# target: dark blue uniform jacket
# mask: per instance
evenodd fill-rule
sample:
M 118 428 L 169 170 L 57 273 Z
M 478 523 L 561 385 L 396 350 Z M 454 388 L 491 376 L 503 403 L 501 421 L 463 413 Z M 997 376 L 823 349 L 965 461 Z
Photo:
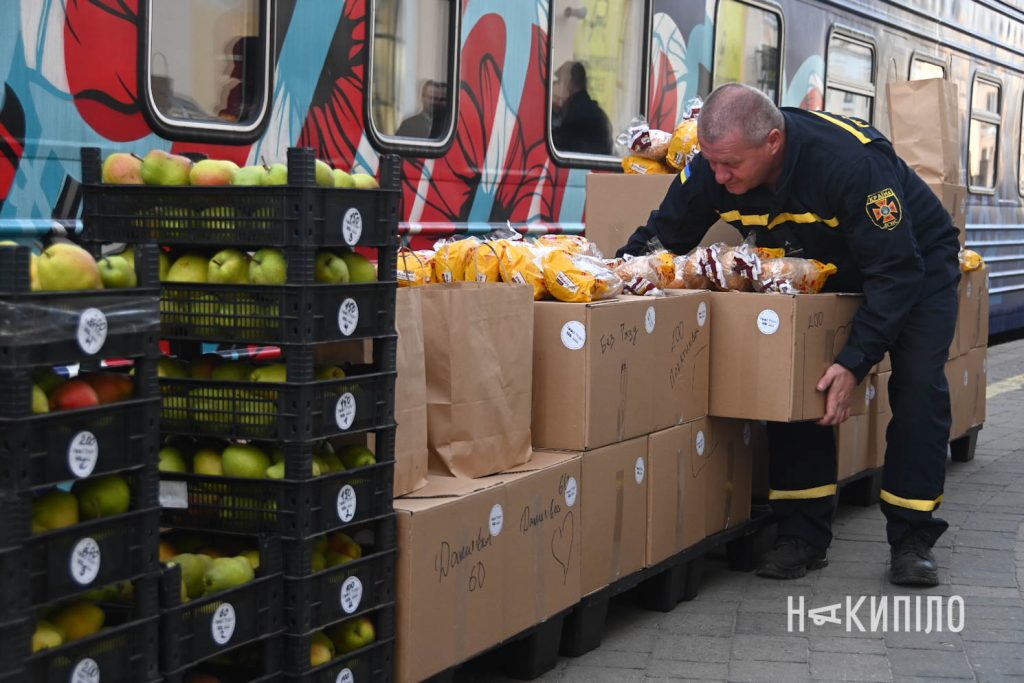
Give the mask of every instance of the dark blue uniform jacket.
M 620 253 L 643 254 L 648 241 L 656 236 L 668 250 L 684 255 L 698 244 L 712 224 L 720 218 L 737 228 L 744 237 L 753 232 L 758 246 L 786 248 L 787 254 L 835 264 L 839 271 L 829 279 L 825 291 L 862 292 L 866 298 L 855 318 L 849 341 L 836 360 L 861 380 L 892 344 L 914 303 L 936 289 L 953 285 L 959 279 L 957 232 L 947 211 L 924 181 L 896 155 L 889 140 L 861 119 L 784 107 L 786 138 L 782 173 L 774 190 L 763 186 L 742 195 L 733 195 L 716 182 L 709 163 L 698 154 L 672 183 L 659 209 L 651 214 L 647 225 L 637 230 Z

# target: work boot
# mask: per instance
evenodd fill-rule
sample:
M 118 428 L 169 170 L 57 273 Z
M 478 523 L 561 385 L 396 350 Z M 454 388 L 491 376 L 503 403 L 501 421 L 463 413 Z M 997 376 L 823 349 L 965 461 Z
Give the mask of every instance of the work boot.
M 819 549 L 796 537 L 783 537 L 778 539 L 774 548 L 763 556 L 756 571 L 757 576 L 780 579 L 795 579 L 805 576 L 808 569 L 819 569 L 827 566 L 828 562 L 825 550 Z
M 931 543 L 920 534 L 910 531 L 891 547 L 890 582 L 896 585 L 934 586 L 939 584 L 936 560 L 931 549 Z

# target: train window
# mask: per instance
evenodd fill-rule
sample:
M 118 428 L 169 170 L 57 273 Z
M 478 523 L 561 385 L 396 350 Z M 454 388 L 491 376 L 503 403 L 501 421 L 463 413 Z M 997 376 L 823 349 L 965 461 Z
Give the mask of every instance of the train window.
M 392 145 L 441 150 L 451 137 L 455 121 L 458 22 L 461 15 L 460 3 L 455 0 L 375 0 L 373 4 L 373 36 L 369 82 L 370 118 L 373 131 Z
M 972 88 L 969 137 L 968 144 L 968 182 L 971 192 L 994 192 L 998 159 L 997 155 L 999 131 L 1001 120 L 1001 84 L 995 79 L 976 73 Z
M 270 11 L 268 0 L 152 0 L 148 6 L 144 75 L 146 113 L 159 134 L 172 139 L 190 139 L 235 142 L 255 139 L 266 117 L 269 106 L 270 49 Z M 182 36 L 196 37 L 183 48 Z
M 626 130 L 632 118 L 642 113 L 644 36 L 646 0 L 603 0 L 599 3 L 580 0 L 553 0 L 551 4 L 550 35 L 550 94 L 549 103 L 551 146 L 559 156 L 586 155 L 607 156 L 613 154 L 613 140 L 618 131 Z
M 730 0 L 721 0 L 717 12 L 713 74 L 713 87 L 733 82 L 743 83 L 761 90 L 777 103 L 779 102 L 782 46 L 782 14 L 773 6 Z
M 825 106 L 827 111 L 855 117 L 871 123 L 875 91 L 874 44 L 867 39 L 833 30 L 828 40 Z
M 1018 141 L 1020 147 L 1018 165 L 1018 184 L 1019 194 L 1024 195 L 1024 114 L 1022 114 L 1021 133 L 1022 133 Z M 1024 111 L 1024 107 L 1022 107 L 1022 111 Z
M 944 79 L 946 76 L 946 67 L 945 62 L 936 57 L 918 53 L 914 53 L 911 59 L 910 65 L 909 80 L 921 80 L 935 78 Z

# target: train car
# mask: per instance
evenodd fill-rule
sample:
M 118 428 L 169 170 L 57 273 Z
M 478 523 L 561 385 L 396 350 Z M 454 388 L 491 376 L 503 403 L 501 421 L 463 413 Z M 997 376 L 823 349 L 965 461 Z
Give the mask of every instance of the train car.
M 585 176 L 592 171 L 619 171 L 620 151 L 614 140 L 639 115 L 658 128 L 672 130 L 692 98 L 730 80 L 755 85 L 783 105 L 853 114 L 887 130 L 887 82 L 941 76 L 958 83 L 965 182 L 968 186 L 967 244 L 981 252 L 991 267 L 991 332 L 1024 328 L 1024 179 L 1021 144 L 1024 48 L 1024 7 L 1019 0 L 860 0 L 851 3 L 826 0 L 334 0 L 8 0 L 0 9 L 0 153 L 0 237 L 26 241 L 79 231 L 79 148 L 85 145 L 144 154 L 153 147 L 230 159 L 239 164 L 282 161 L 288 146 L 305 145 L 339 168 L 375 173 L 383 153 L 403 157 L 402 231 L 418 246 L 454 233 L 482 233 L 507 224 L 523 232 L 584 231 Z

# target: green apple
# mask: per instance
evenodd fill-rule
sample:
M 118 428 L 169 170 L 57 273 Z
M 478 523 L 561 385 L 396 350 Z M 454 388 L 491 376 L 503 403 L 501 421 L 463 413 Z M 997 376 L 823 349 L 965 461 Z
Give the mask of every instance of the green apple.
M 342 463 L 349 469 L 376 464 L 376 458 L 372 451 L 363 445 L 357 444 L 350 444 L 343 447 L 338 455 Z
M 190 170 L 189 179 L 191 186 L 221 186 L 233 184 L 239 169 L 235 163 L 229 160 L 209 159 L 204 159 L 195 163 Z
M 287 185 L 288 181 L 288 173 L 287 166 L 282 163 L 275 163 L 270 166 L 262 184 L 269 186 L 278 186 Z
M 124 513 L 128 511 L 131 501 L 131 492 L 127 482 L 123 477 L 117 474 L 79 480 L 72 485 L 72 492 L 78 498 L 80 518 L 84 520 L 96 519 Z
M 343 654 L 353 651 L 371 644 L 376 638 L 374 624 L 367 617 L 357 617 L 333 626 L 328 629 L 328 635 L 334 643 L 338 653 Z
M 334 186 L 340 188 L 347 188 L 354 187 L 354 181 L 349 173 L 341 169 L 333 169 L 334 181 Z
M 224 476 L 222 458 L 221 453 L 209 448 L 202 448 L 196 452 L 193 458 L 193 472 L 197 474 L 211 476 Z
M 49 413 L 49 406 L 48 399 L 44 391 L 37 384 L 33 384 L 32 389 L 32 412 L 36 414 Z
M 45 291 L 82 290 L 102 289 L 103 285 L 99 268 L 93 256 L 86 250 L 76 245 L 68 243 L 58 243 L 50 246 L 40 254 L 37 265 L 37 273 L 40 290 Z
M 78 523 L 80 519 L 79 503 L 76 497 L 71 493 L 60 489 L 54 488 L 32 501 L 31 508 L 31 522 L 32 532 L 36 533 L 68 527 Z
M 277 248 L 265 248 L 255 251 L 249 264 L 249 279 L 251 283 L 263 285 L 277 285 L 284 284 L 287 280 L 287 262 L 282 251 Z
M 102 259 L 97 263 L 104 288 L 112 289 L 121 288 L 132 288 L 137 286 L 138 282 L 133 263 L 123 256 L 119 255 L 112 255 Z
M 356 252 L 344 251 L 340 255 L 347 265 L 349 276 L 349 281 L 354 283 L 365 282 L 372 282 L 377 281 L 377 276 L 375 267 L 366 257 Z
M 170 267 L 165 280 L 169 282 L 198 283 L 204 283 L 208 281 L 209 261 L 206 256 L 196 253 L 186 253 L 176 259 Z
M 247 284 L 249 280 L 249 256 L 238 249 L 228 248 L 218 252 L 209 260 L 207 282 L 221 284 Z
M 251 444 L 232 444 L 225 448 L 222 454 L 222 463 L 224 475 L 232 477 L 265 478 L 267 470 L 271 465 L 270 457 L 261 449 Z
M 315 379 L 320 380 L 334 380 L 346 378 L 346 372 L 340 367 L 335 365 L 329 366 L 322 366 L 316 369 L 315 375 Z
M 142 159 L 134 154 L 122 152 L 116 152 L 107 156 L 101 167 L 101 181 L 106 184 L 143 184 L 141 173 Z
M 184 186 L 189 184 L 189 176 L 193 163 L 188 157 L 172 154 L 162 149 L 152 149 L 142 160 L 140 172 L 142 181 L 148 185 L 173 186 Z
M 194 599 L 201 597 L 205 590 L 203 579 L 205 572 L 213 565 L 213 559 L 207 555 L 194 553 L 180 553 L 172 558 L 169 564 L 179 566 L 181 570 L 182 580 L 189 598 Z
M 286 364 L 282 363 L 277 363 L 263 366 L 258 366 L 253 369 L 249 377 L 250 381 L 260 382 L 283 383 L 287 381 L 287 375 Z
M 49 394 L 58 386 L 66 381 L 65 378 L 50 367 L 36 369 L 32 374 L 32 379 L 34 383 L 42 389 L 45 394 Z
M 163 356 L 159 359 L 157 367 L 158 377 L 163 377 L 181 379 L 185 379 L 189 377 L 188 369 L 177 359 L 165 356 Z
M 321 251 L 316 255 L 314 277 L 315 282 L 325 284 L 336 284 L 349 282 L 350 276 L 348 266 L 344 259 L 333 253 L 328 251 Z
M 311 569 L 315 572 L 321 571 L 326 568 L 326 559 L 323 551 L 314 550 L 311 554 Z
M 280 480 L 285 478 L 285 462 L 282 460 L 277 462 L 266 469 L 265 473 L 265 477 L 269 479 Z
M 264 181 L 269 172 L 268 167 L 260 164 L 240 168 L 236 173 L 234 179 L 233 184 L 237 186 L 257 186 L 269 184 Z
M 207 569 L 203 577 L 204 595 L 208 595 L 238 586 L 253 580 L 255 575 L 252 566 L 247 558 L 242 556 L 224 557 L 213 559 L 211 566 Z
M 375 189 L 379 188 L 379 184 L 374 176 L 364 173 L 352 173 L 351 175 L 354 187 L 360 189 Z
M 188 471 L 184 456 L 179 449 L 169 446 L 165 446 L 158 451 L 158 470 L 162 472 L 167 472 L 184 473 Z
M 315 175 L 316 185 L 322 187 L 334 187 L 335 182 L 332 167 L 324 161 L 316 158 L 315 165 Z

